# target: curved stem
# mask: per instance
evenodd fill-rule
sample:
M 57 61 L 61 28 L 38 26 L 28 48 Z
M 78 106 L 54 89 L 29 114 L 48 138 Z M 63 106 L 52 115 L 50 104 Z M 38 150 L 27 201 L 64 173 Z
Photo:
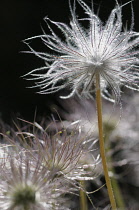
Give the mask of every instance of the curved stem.
M 97 109 L 98 123 L 99 137 L 100 153 L 102 161 L 103 168 L 104 172 L 105 179 L 107 188 L 110 201 L 112 209 L 114 210 L 117 209 L 116 206 L 116 204 L 113 192 L 110 178 L 108 172 L 108 168 L 106 160 L 105 149 L 103 134 L 103 130 L 102 113 L 102 102 L 101 97 L 100 80 L 100 75 L 98 74 L 96 74 L 96 103 Z

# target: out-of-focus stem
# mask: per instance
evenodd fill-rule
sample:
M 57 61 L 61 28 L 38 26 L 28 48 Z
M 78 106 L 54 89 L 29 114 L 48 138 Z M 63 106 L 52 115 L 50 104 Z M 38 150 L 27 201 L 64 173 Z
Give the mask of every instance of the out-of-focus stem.
M 116 178 L 112 176 L 111 179 L 111 183 L 113 188 L 116 201 L 117 206 L 119 209 L 123 209 L 127 208 L 125 206 L 124 200 L 122 195 L 121 190 L 118 183 Z M 110 135 L 114 129 L 114 126 L 108 126 L 109 128 L 108 130 L 105 122 L 104 126 L 105 138 L 104 136 L 105 142 L 107 145 L 106 153 L 107 151 L 108 153 L 111 149 L 111 145 L 109 139 L 110 141 Z M 115 170 L 113 166 L 112 165 L 112 158 L 111 156 L 107 156 L 106 158 L 108 163 L 110 163 L 110 165 L 109 170 L 113 173 L 111 174 L 115 174 Z
M 110 178 L 108 172 L 107 162 L 106 161 L 105 148 L 103 134 L 103 130 L 102 113 L 102 101 L 101 96 L 100 81 L 100 77 L 99 73 L 97 74 L 96 75 L 96 104 L 97 108 L 98 124 L 99 137 L 100 153 L 102 161 L 103 168 L 106 184 L 111 205 L 112 209 L 115 210 L 117 209 L 115 200 L 113 192 Z

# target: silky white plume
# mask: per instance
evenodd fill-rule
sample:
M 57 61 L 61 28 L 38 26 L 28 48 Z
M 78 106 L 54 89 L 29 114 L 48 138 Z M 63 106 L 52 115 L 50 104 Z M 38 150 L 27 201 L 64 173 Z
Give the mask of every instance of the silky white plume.
M 134 32 L 133 29 L 134 22 L 132 19 L 131 28 L 128 30 L 123 27 L 122 18 L 122 8 L 124 5 L 121 6 L 117 3 L 115 8 L 112 11 L 105 25 L 94 12 L 92 8 L 91 10 L 82 0 L 77 0 L 80 5 L 83 9 L 87 17 L 81 19 L 77 18 L 76 11 L 76 5 L 70 6 L 70 10 L 72 19 L 69 26 L 63 23 L 51 21 L 50 19 L 46 18 L 47 23 L 51 33 L 51 35 L 44 34 L 42 35 L 33 37 L 25 40 L 25 42 L 30 48 L 32 53 L 41 58 L 45 61 L 46 65 L 30 72 L 25 76 L 32 76 L 28 79 L 32 79 L 37 81 L 35 87 L 40 87 L 40 93 L 53 93 L 67 87 L 70 91 L 69 95 L 61 98 L 68 98 L 76 94 L 80 96 L 91 97 L 95 89 L 95 75 L 99 73 L 101 80 L 101 88 L 102 96 L 110 100 L 116 99 L 117 101 L 120 97 L 121 93 L 120 89 L 123 85 L 131 89 L 139 90 L 138 82 L 139 84 L 139 57 L 138 59 L 139 52 L 138 48 L 139 38 L 139 33 Z M 29 40 L 40 38 L 44 43 L 53 53 L 36 52 L 28 43 Z M 58 36 L 57 36 L 48 23 L 53 24 L 63 33 L 63 40 Z M 83 23 L 88 24 L 87 28 L 83 28 Z

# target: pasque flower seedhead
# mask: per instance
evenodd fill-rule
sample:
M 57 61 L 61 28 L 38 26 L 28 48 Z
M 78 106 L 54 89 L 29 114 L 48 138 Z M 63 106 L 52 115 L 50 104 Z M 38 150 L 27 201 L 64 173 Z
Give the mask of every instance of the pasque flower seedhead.
M 32 157 L 35 162 L 38 160 L 47 171 L 47 175 L 52 181 L 56 179 L 58 180 L 62 180 L 62 182 L 69 183 L 72 179 L 72 185 L 74 180 L 94 180 L 98 174 L 96 173 L 95 169 L 100 160 L 98 154 L 95 158 L 92 153 L 97 142 L 97 140 L 89 137 L 86 135 L 82 137 L 80 131 L 76 130 L 76 122 L 70 124 L 68 127 L 73 126 L 71 130 L 69 128 L 63 127 L 58 131 L 58 123 L 55 121 L 50 125 L 48 130 L 44 129 L 40 124 L 34 124 L 33 127 L 33 133 L 25 132 L 21 132 L 22 136 L 29 142 L 31 146 L 28 145 L 24 146 L 28 152 L 32 154 Z M 87 164 L 85 160 L 87 155 L 91 157 L 92 162 Z M 35 125 L 37 126 L 37 130 L 35 126 Z M 52 124 L 53 123 L 53 127 Z
M 61 194 L 57 191 L 57 187 L 59 183 L 55 180 L 51 181 L 51 179 L 47 176 L 48 172 L 45 166 L 41 164 L 40 160 L 35 160 L 33 159 L 31 151 L 28 151 L 16 144 L 10 146 L 14 148 L 6 152 L 6 153 L 1 160 L 0 163 L 1 172 L 0 177 L 0 208 L 4 210 L 29 210 L 27 209 L 34 210 L 39 210 L 52 209 L 53 205 L 55 205 L 55 209 L 62 209 L 59 207 L 59 203 L 62 199 Z M 62 207 L 66 210 L 67 208 Z M 57 202 L 58 199 L 58 204 Z
M 91 97 L 95 87 L 95 78 L 96 74 L 99 74 L 101 79 L 101 88 L 102 96 L 110 100 L 118 100 L 121 94 L 120 87 L 123 85 L 131 89 L 138 90 L 139 75 L 138 70 L 139 59 L 138 58 L 139 51 L 137 47 L 139 42 L 139 34 L 133 31 L 134 20 L 132 19 L 131 27 L 129 30 L 123 27 L 122 18 L 122 8 L 124 5 L 120 6 L 117 2 L 115 7 L 112 11 L 105 25 L 94 12 L 92 8 L 91 10 L 82 0 L 77 0 L 80 5 L 83 9 L 87 17 L 79 19 L 76 14 L 76 7 L 75 2 L 73 8 L 70 3 L 71 20 L 69 25 L 59 22 L 54 22 L 47 18 L 45 19 L 51 32 L 51 36 L 44 33 L 43 35 L 33 37 L 25 40 L 25 42 L 30 48 L 32 53 L 41 58 L 46 62 L 46 66 L 34 70 L 25 75 L 32 77 L 28 79 L 35 79 L 37 82 L 35 87 L 40 87 L 40 93 L 53 93 L 67 87 L 70 89 L 70 94 L 66 96 L 62 96 L 62 98 L 68 98 L 72 96 L 76 93 L 80 96 Z M 36 38 L 40 38 L 49 49 L 53 51 L 51 53 L 36 52 L 27 42 Z M 62 41 L 55 33 L 48 23 L 55 25 L 62 33 L 64 37 Z M 88 28 L 84 28 L 82 22 L 88 22 Z M 47 72 L 44 73 L 45 69 Z

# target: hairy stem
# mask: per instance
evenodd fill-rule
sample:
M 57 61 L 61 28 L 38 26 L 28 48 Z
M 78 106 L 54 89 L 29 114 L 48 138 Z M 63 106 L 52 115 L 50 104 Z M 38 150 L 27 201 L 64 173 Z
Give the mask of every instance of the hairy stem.
M 111 206 L 113 210 L 117 209 L 116 206 L 116 204 L 113 192 L 110 178 L 108 172 L 108 168 L 106 160 L 105 149 L 103 133 L 103 129 L 102 114 L 102 102 L 101 97 L 100 80 L 100 75 L 98 74 L 96 74 L 96 104 L 97 108 L 98 124 L 99 137 L 100 153 L 102 161 L 103 168 L 106 184 L 111 205 Z

